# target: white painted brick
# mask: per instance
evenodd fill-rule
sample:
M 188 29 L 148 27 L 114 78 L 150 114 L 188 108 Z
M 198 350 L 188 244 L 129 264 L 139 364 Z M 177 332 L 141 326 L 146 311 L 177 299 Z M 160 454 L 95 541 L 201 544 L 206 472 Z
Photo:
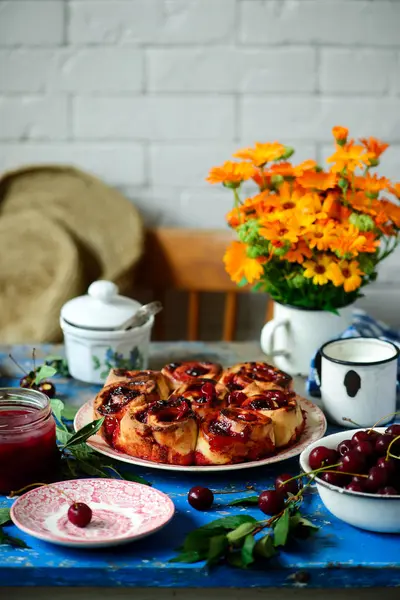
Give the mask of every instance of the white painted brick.
M 0 91 L 9 92 L 40 92 L 49 87 L 50 82 L 54 82 L 57 74 L 57 52 L 49 49 L 22 49 L 12 50 L 0 49 Z
M 50 45 L 61 44 L 63 41 L 63 19 L 64 9 L 62 0 L 12 0 L 4 1 L 0 1 L 0 45 L 4 46 L 21 44 L 28 45 Z
M 385 0 L 255 0 L 239 0 L 240 12 L 240 39 L 243 43 L 254 44 L 286 44 L 306 43 L 333 44 L 387 46 L 399 44 L 400 2 Z
M 99 139 L 149 139 L 153 141 L 162 140 L 229 140 L 233 139 L 235 126 L 234 99 L 226 96 L 206 96 L 200 97 L 184 95 L 185 96 L 144 96 L 120 98 L 116 97 L 79 97 L 74 100 L 74 134 L 76 138 Z
M 150 91 L 188 91 L 233 92 L 237 91 L 250 92 L 265 92 L 313 91 L 315 87 L 315 54 L 312 49 L 296 48 L 284 48 L 264 50 L 245 50 L 222 47 L 221 48 L 173 49 L 149 49 L 146 54 L 149 86 Z
M 93 173 L 111 184 L 143 185 L 145 179 L 143 150 L 141 145 L 132 143 L 123 144 L 101 143 L 96 144 L 70 143 L 0 143 L 0 171 L 21 166 L 27 164 L 70 164 Z
M 265 96 L 261 97 L 250 97 L 243 98 L 241 108 L 241 139 L 273 140 L 278 139 L 329 141 L 331 137 L 331 128 L 336 125 L 341 125 L 349 127 L 352 136 L 367 136 L 374 135 L 390 141 L 400 140 L 400 98 L 381 98 L 347 97 L 345 100 L 339 97 L 332 98 L 320 97 L 281 97 L 273 98 Z
M 174 224 L 174 217 L 179 211 L 179 201 L 180 189 L 176 187 L 164 186 L 158 187 L 146 187 L 124 186 L 119 187 L 120 191 L 128 198 L 132 201 L 139 210 L 146 226 L 149 227 Z
M 391 81 L 400 75 L 398 69 L 395 51 L 382 50 L 376 49 L 372 50 L 356 49 L 347 50 L 330 48 L 321 50 L 320 75 L 320 89 L 323 94 L 332 92 L 345 94 L 369 92 L 378 94 L 389 91 Z
M 55 78 L 55 84 L 58 89 L 66 91 L 81 93 L 98 91 L 102 92 L 134 92 L 141 91 L 143 86 L 143 58 L 142 51 L 136 48 L 123 48 L 94 47 L 90 48 L 73 48 L 59 54 L 57 74 Z
M 232 38 L 234 31 L 235 0 L 176 0 L 169 2 L 158 0 L 128 0 L 99 1 L 71 1 L 70 6 L 71 15 L 69 29 L 69 39 L 74 43 L 94 43 L 98 44 L 127 43 L 150 43 L 155 45 L 169 43 L 176 44 L 219 43 Z
M 135 48 L 111 48 L 107 47 L 77 48 L 70 48 L 53 49 L 18 49 L 0 50 L 0 91 L 19 92 L 36 92 L 48 90 L 55 91 L 82 92 L 136 92 L 142 90 L 143 82 L 143 59 L 142 50 Z
M 160 187 L 164 185 L 187 187 L 199 187 L 208 188 L 209 184 L 205 180 L 211 167 L 219 164 L 229 159 L 232 154 L 236 149 L 236 144 L 203 144 L 179 144 L 175 145 L 169 144 L 152 144 L 150 148 L 150 181 L 151 185 Z
M 0 139 L 65 139 L 68 135 L 68 115 L 67 98 L 58 96 L 32 97 L 18 97 L 0 97 Z

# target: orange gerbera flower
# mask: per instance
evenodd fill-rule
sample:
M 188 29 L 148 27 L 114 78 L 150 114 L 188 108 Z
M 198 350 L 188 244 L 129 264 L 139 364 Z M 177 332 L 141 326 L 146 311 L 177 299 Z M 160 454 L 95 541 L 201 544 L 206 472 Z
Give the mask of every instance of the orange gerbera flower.
M 270 242 L 275 244 L 280 241 L 286 242 L 297 243 L 300 233 L 298 229 L 291 228 L 282 223 L 278 221 L 272 222 L 267 222 L 264 226 L 261 219 L 260 224 L 261 226 L 259 230 L 259 234 Z
M 338 146 L 335 153 L 326 159 L 328 163 L 334 163 L 330 170 L 336 173 L 343 171 L 345 169 L 349 172 L 353 172 L 358 167 L 363 167 L 369 164 L 370 158 L 374 158 L 372 154 L 366 151 L 364 147 L 360 145 L 355 145 L 353 141 L 343 146 Z
M 345 127 L 340 126 L 336 126 L 332 128 L 332 132 L 334 137 L 336 141 L 339 145 L 343 145 L 346 142 L 348 134 L 348 129 Z
M 223 259 L 226 270 L 234 282 L 239 283 L 244 279 L 250 284 L 251 284 L 260 279 L 263 273 L 262 262 L 265 262 L 265 259 L 259 259 L 249 258 L 247 254 L 247 245 L 237 241 L 235 241 L 230 244 L 225 253 Z
M 360 287 L 362 283 L 362 278 L 361 276 L 365 274 L 360 270 L 358 262 L 354 260 L 350 261 L 344 260 L 334 268 L 338 270 L 336 274 L 337 277 L 335 285 L 343 285 L 344 289 L 347 293 L 354 291 Z
M 377 248 L 380 246 L 380 242 L 376 237 L 375 233 L 373 232 L 364 232 L 363 234 L 365 238 L 365 242 L 359 246 L 359 252 L 372 253 L 376 252 Z
M 372 154 L 375 159 L 379 158 L 382 153 L 389 147 L 389 144 L 383 142 L 373 137 L 367 138 L 361 138 L 360 141 L 364 145 L 368 152 Z
M 300 264 L 304 262 L 305 258 L 311 258 L 312 254 L 311 250 L 309 248 L 304 241 L 300 240 L 297 244 L 293 244 L 291 248 L 285 255 L 281 257 L 281 260 L 286 260 L 291 263 L 296 262 Z
M 302 176 L 298 177 L 297 181 L 302 187 L 307 188 L 312 188 L 324 191 L 330 188 L 334 188 L 336 183 L 337 178 L 335 173 L 329 172 L 330 173 L 311 171 L 313 170 L 307 170 Z
M 325 285 L 335 277 L 335 272 L 331 269 L 334 262 L 331 258 L 326 255 L 323 255 L 316 258 L 316 260 L 308 260 L 304 262 L 305 271 L 303 273 L 304 277 L 311 279 L 315 285 Z
M 377 197 L 380 191 L 386 189 L 390 188 L 390 182 L 387 178 L 383 177 L 378 177 L 376 174 L 372 175 L 369 173 L 365 176 L 354 177 L 354 186 L 357 188 L 376 196 Z
M 335 232 L 337 226 L 334 222 L 329 222 L 325 224 L 316 224 L 312 225 L 308 234 L 307 235 L 308 243 L 310 248 L 316 248 L 321 251 L 330 249 L 331 243 L 336 237 Z
M 236 187 L 243 181 L 250 179 L 254 175 L 255 171 L 254 167 L 248 163 L 237 163 L 230 161 L 225 161 L 222 166 L 214 167 L 210 170 L 208 178 L 206 180 L 212 184 L 220 183 L 224 184 L 237 184 Z
M 397 228 L 400 228 L 400 206 L 396 205 L 388 200 L 384 200 L 380 202 L 380 204 L 387 218 L 391 220 Z
M 396 183 L 391 186 L 390 191 L 392 193 L 399 199 L 400 199 L 400 183 Z
M 351 204 L 352 208 L 357 210 L 363 213 L 372 215 L 376 215 L 379 208 L 379 201 L 372 199 L 366 195 L 364 191 L 359 191 L 357 192 L 348 192 L 345 197 L 346 201 Z
M 244 160 L 248 160 L 258 167 L 259 167 L 271 161 L 277 160 L 286 154 L 287 149 L 285 146 L 277 142 L 271 143 L 261 143 L 257 142 L 254 148 L 245 148 L 238 151 L 233 156 Z

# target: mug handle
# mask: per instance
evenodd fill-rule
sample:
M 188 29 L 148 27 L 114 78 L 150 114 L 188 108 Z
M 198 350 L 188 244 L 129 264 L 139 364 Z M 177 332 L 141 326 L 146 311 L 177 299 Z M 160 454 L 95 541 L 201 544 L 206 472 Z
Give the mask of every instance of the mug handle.
M 283 319 L 273 319 L 264 325 L 261 335 L 261 347 L 264 353 L 268 356 L 274 357 L 275 356 L 284 356 L 288 357 L 290 354 L 287 350 L 283 349 L 275 349 L 275 333 L 278 328 L 282 326 L 288 326 L 290 321 Z

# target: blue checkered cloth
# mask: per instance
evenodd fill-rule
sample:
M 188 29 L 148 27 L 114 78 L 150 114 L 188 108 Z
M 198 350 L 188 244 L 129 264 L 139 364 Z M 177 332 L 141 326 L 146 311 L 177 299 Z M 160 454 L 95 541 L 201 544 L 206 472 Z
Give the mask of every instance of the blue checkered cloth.
M 352 316 L 353 321 L 351 326 L 335 339 L 342 339 L 356 337 L 376 337 L 386 341 L 390 341 L 400 348 L 400 331 L 393 330 L 385 323 L 374 319 L 368 315 L 363 310 L 355 309 Z M 316 367 L 316 353 L 311 362 L 309 375 L 306 384 L 306 390 L 307 394 L 313 397 L 320 397 L 320 383 L 318 373 Z M 398 370 L 398 384 L 400 379 L 400 359 L 399 357 Z

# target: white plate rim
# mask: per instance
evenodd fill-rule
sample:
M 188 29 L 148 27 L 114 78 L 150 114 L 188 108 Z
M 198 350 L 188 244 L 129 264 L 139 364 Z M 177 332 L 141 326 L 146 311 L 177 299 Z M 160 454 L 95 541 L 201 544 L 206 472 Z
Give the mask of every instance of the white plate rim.
M 41 488 L 36 488 L 25 493 L 16 500 L 10 509 L 10 517 L 12 521 L 17 528 L 31 536 L 43 541 L 57 545 L 62 546 L 78 548 L 98 548 L 113 547 L 130 543 L 147 537 L 156 533 L 166 526 L 172 519 L 176 511 L 174 503 L 168 495 L 157 488 L 151 487 L 151 489 L 163 496 L 170 506 L 171 509 L 170 514 L 166 520 L 158 526 L 139 534 L 105 540 L 70 540 L 63 538 L 58 538 L 50 534 L 40 533 L 33 529 L 21 523 L 15 513 L 19 503 L 29 494 L 33 494 Z M 86 478 L 81 481 L 86 482 L 93 480 L 98 485 L 107 482 L 119 482 L 137 487 L 149 487 L 139 483 L 123 480 L 100 478 Z M 47 486 L 49 487 L 66 483 L 80 481 L 78 480 L 67 480 L 52 483 Z
M 117 451 L 111 448 L 106 446 L 104 441 L 100 436 L 96 435 L 86 442 L 90 448 L 110 458 L 129 464 L 142 467 L 149 468 L 172 471 L 189 472 L 217 472 L 238 470 L 254 468 L 276 463 L 298 456 L 311 444 L 317 441 L 323 437 L 327 428 L 327 422 L 322 409 L 310 401 L 302 397 L 298 396 L 302 409 L 306 411 L 307 415 L 307 420 L 305 429 L 299 441 L 295 444 L 283 450 L 272 456 L 256 461 L 225 465 L 206 465 L 202 466 L 196 465 L 187 466 L 158 463 L 134 457 Z M 76 414 L 74 421 L 74 428 L 76 431 L 91 421 L 89 420 L 80 421 L 86 411 L 93 410 L 93 399 L 83 405 Z M 310 431 L 310 417 L 314 417 L 314 421 L 313 426 Z

